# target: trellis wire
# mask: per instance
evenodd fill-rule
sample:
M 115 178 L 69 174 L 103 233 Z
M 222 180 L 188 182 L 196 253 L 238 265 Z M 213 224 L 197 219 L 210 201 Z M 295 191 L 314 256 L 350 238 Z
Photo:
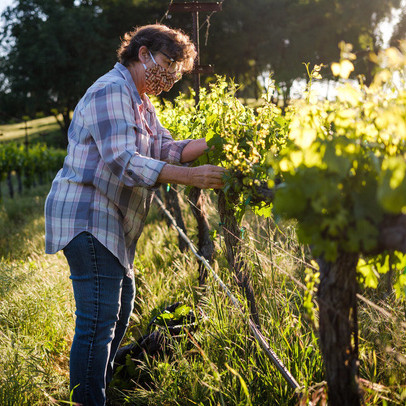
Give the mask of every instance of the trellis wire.
M 162 23 L 163 20 L 168 17 L 169 11 L 170 4 L 171 6 L 174 0 L 171 0 L 169 5 L 168 6 L 167 10 L 160 20 L 159 22 Z
M 199 31 L 203 28 L 206 23 L 207 25 L 205 36 L 205 46 L 207 46 L 209 33 L 210 26 L 210 22 L 212 15 L 216 12 L 214 11 L 207 16 L 205 22 L 204 21 L 200 27 L 199 26 Z M 221 7 L 225 0 L 221 0 L 220 3 Z
M 232 293 L 222 280 L 210 265 L 206 259 L 198 254 L 197 249 L 181 228 L 177 225 L 176 221 L 164 205 L 161 199 L 155 194 L 154 197 L 163 212 L 164 212 L 180 235 L 185 241 L 197 259 L 201 261 L 207 270 L 210 271 L 214 278 L 220 285 L 236 308 L 245 316 L 240 303 L 236 297 Z M 298 391 L 301 387 L 270 346 L 261 332 L 252 320 L 248 317 L 249 328 L 260 346 L 291 387 L 293 389 Z

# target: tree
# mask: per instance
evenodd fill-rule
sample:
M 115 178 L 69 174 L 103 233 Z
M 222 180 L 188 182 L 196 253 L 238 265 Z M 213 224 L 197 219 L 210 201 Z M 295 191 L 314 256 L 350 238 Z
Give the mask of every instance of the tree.
M 70 123 L 70 115 L 78 100 L 89 85 L 112 64 L 115 55 L 110 52 L 111 45 L 105 35 L 107 24 L 100 9 L 93 6 L 91 1 L 76 2 L 72 0 L 20 0 L 14 8 L 9 7 L 3 14 L 5 24 L 2 35 L 5 45 L 6 56 L 1 59 L 0 72 L 8 80 L 2 93 L 25 100 L 25 114 L 32 114 L 38 111 L 53 112 L 65 134 Z M 62 114 L 62 121 L 58 118 Z
M 120 43 L 120 36 L 137 26 L 157 22 L 163 17 L 169 4 L 168 0 L 79 0 L 19 0 L 14 7 L 8 7 L 2 16 L 5 25 L 1 33 L 3 57 L 0 58 L 0 78 L 4 79 L 0 91 L 0 106 L 7 106 L 6 110 L 12 115 L 34 114 L 39 111 L 53 113 L 65 134 L 69 126 L 72 110 L 87 88 L 101 75 L 110 69 L 116 61 L 115 52 Z M 184 19 L 173 20 L 183 25 Z M 59 119 L 60 113 L 64 119 Z M 177 86 L 175 92 L 180 91 Z

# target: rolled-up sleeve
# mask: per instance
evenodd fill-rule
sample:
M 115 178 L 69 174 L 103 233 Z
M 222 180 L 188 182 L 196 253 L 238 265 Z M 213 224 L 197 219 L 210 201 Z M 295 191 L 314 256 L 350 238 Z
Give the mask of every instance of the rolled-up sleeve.
M 102 159 L 114 175 L 125 185 L 131 187 L 139 186 L 149 188 L 154 187 L 165 162 L 140 154 L 137 145 L 146 149 L 151 141 L 145 131 L 136 123 L 134 111 L 130 95 L 127 88 L 116 83 L 109 83 L 95 91 L 91 96 L 82 111 L 84 121 L 97 146 L 99 152 Z
M 156 118 L 156 125 L 158 134 L 162 137 L 162 143 L 160 159 L 168 163 L 173 164 L 180 164 L 182 152 L 185 147 L 191 140 L 185 140 L 175 141 L 168 130 L 162 126 L 157 116 Z

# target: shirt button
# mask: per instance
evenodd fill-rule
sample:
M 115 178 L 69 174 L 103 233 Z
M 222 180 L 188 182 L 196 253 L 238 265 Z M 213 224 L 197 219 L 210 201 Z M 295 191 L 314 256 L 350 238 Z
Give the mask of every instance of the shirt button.
M 131 170 L 127 170 L 127 174 L 131 176 L 132 174 L 133 176 L 133 171 Z

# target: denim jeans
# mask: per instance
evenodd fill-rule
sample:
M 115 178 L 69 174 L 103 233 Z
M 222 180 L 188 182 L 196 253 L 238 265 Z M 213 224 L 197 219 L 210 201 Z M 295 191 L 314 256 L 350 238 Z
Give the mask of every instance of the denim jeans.
M 70 355 L 70 387 L 73 392 L 73 401 L 86 406 L 104 406 L 106 401 L 106 388 L 112 378 L 114 358 L 127 328 L 130 316 L 133 309 L 135 292 L 134 277 L 133 273 L 122 266 L 116 257 L 91 234 L 87 232 L 83 232 L 74 238 L 63 250 L 70 267 L 71 277 L 76 305 L 76 321 L 75 332 Z

